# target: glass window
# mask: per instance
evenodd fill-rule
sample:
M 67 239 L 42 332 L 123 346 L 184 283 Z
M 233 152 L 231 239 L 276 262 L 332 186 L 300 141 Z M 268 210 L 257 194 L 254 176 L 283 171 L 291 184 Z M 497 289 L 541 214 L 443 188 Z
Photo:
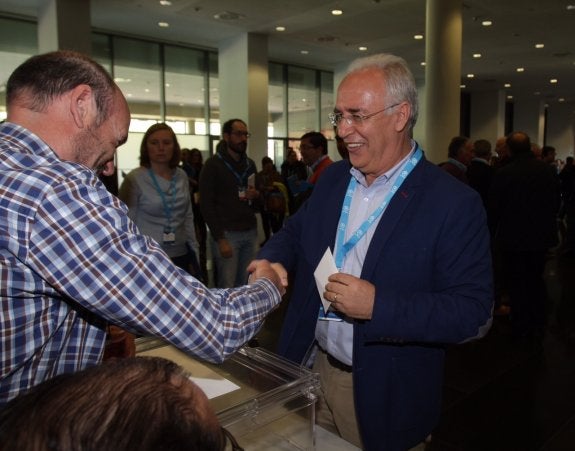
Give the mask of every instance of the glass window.
M 327 115 L 332 112 L 335 104 L 334 95 L 334 89 L 333 74 L 331 73 L 322 71 L 320 74 L 320 90 L 321 112 L 321 132 L 329 139 L 335 139 L 335 133 Z
M 287 136 L 287 115 L 285 114 L 286 96 L 286 83 L 284 73 L 285 66 L 277 63 L 269 63 L 269 70 L 268 106 L 269 118 L 268 137 L 283 137 Z
M 298 138 L 306 132 L 319 129 L 318 99 L 319 98 L 316 79 L 317 70 L 309 69 L 292 66 L 288 66 L 288 136 L 294 138 Z
M 2 63 L 0 65 L 0 120 L 6 119 L 6 84 L 9 77 L 14 70 L 27 59 L 38 53 L 37 42 L 37 28 L 35 23 L 14 19 L 0 18 L 0 60 Z

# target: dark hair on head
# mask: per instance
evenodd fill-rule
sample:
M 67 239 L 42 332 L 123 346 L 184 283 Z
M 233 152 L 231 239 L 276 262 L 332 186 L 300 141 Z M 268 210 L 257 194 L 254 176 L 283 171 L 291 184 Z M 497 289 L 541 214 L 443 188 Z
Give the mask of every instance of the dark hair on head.
M 85 451 L 114 450 L 118 451 L 197 450 L 222 450 L 224 445 L 223 435 L 215 415 L 199 389 L 187 376 L 183 368 L 168 360 L 156 357 L 139 357 L 112 360 L 76 373 L 61 374 L 40 384 L 9 402 L 0 412 L 0 449 L 7 450 L 32 451 L 74 450 Z
M 548 155 L 552 153 L 556 152 L 556 148 L 552 146 L 546 145 L 542 147 L 541 152 L 542 157 L 544 158 Z
M 262 167 L 266 164 L 274 164 L 273 160 L 268 156 L 264 156 L 261 161 Z
M 164 123 L 156 123 L 149 127 L 143 136 L 140 148 L 140 165 L 149 168 L 151 164 L 147 147 L 147 142 L 150 136 L 154 133 L 161 130 L 170 130 L 174 143 L 173 155 L 169 163 L 169 168 L 174 168 L 179 165 L 181 158 L 181 149 L 175 133 L 171 127 Z
M 513 132 L 508 135 L 506 142 L 511 155 L 524 154 L 532 152 L 530 139 L 528 135 L 524 132 L 516 131 L 518 132 Z
M 461 148 L 462 149 L 466 145 L 469 140 L 470 139 L 464 136 L 457 136 L 453 138 L 452 139 L 448 147 L 448 157 L 451 158 L 456 158 Z
M 189 152 L 190 157 L 195 156 L 199 156 L 200 163 L 204 162 L 203 161 L 203 156 L 201 152 L 198 148 L 192 148 Z
M 300 140 L 307 139 L 309 140 L 311 144 L 315 147 L 322 147 L 322 154 L 328 154 L 328 149 L 327 140 L 323 134 L 319 132 L 313 131 L 312 132 L 308 132 L 301 136 Z
M 235 122 L 239 122 L 243 124 L 247 127 L 247 125 L 243 120 L 236 118 L 235 119 L 231 119 L 225 122 L 222 127 L 222 135 L 225 134 L 231 134 L 233 130 L 233 126 Z
M 15 69 L 9 78 L 6 87 L 6 104 L 8 109 L 17 102 L 24 107 L 33 111 L 42 112 L 57 98 L 70 91 L 80 85 L 88 85 L 93 91 L 97 109 L 96 127 L 100 125 L 109 117 L 115 93 L 118 89 L 111 76 L 101 65 L 85 55 L 74 51 L 56 51 L 34 56 L 28 59 Z
M 491 143 L 487 140 L 483 139 L 479 139 L 474 142 L 474 148 L 473 146 L 474 152 L 476 157 L 483 158 L 487 158 L 490 156 L 492 148 Z

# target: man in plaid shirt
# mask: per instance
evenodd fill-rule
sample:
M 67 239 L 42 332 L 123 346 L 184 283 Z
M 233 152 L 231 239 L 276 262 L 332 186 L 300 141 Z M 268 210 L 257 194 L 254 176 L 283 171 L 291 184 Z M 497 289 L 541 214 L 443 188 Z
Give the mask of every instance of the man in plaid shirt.
M 265 260 L 256 261 L 249 266 L 249 285 L 233 289 L 210 289 L 173 265 L 157 243 L 141 234 L 127 216 L 127 207 L 107 191 L 96 175 L 112 173 L 114 152 L 127 139 L 130 116 L 126 100 L 105 69 L 87 57 L 74 52 L 53 52 L 30 58 L 14 71 L 7 83 L 7 120 L 0 128 L 0 406 L 21 392 L 57 374 L 76 371 L 100 362 L 104 348 L 107 324 L 114 324 L 135 333 L 156 336 L 199 358 L 219 363 L 255 335 L 266 314 L 279 303 L 285 288 L 285 274 L 280 274 Z

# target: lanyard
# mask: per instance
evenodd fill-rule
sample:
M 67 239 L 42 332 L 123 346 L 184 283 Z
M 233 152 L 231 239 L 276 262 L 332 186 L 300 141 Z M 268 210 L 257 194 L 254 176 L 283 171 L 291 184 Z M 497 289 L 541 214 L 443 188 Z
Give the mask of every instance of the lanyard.
M 170 184 L 168 191 L 168 196 L 171 192 L 172 196 L 171 201 L 169 204 L 164 193 L 161 188 L 155 175 L 152 169 L 148 169 L 148 171 L 156 189 L 162 200 L 163 205 L 165 214 L 167 219 L 167 224 L 170 228 L 171 224 L 172 213 L 175 205 L 176 199 L 176 174 L 173 175 L 171 179 Z
M 335 250 L 335 261 L 337 268 L 341 271 L 344 259 L 350 250 L 354 247 L 381 215 L 401 185 L 422 157 L 422 151 L 418 146 L 412 157 L 407 160 L 400 172 L 393 185 L 378 208 L 365 220 L 351 236 L 346 243 L 345 240 L 352 200 L 357 184 L 355 177 L 351 177 L 344 200 L 338 225 Z
M 241 187 L 247 186 L 247 180 L 246 178 L 251 167 L 249 160 L 247 160 L 247 166 L 243 173 L 241 175 L 237 172 L 234 169 L 221 155 L 220 153 L 217 153 L 217 155 L 224 163 L 234 175 L 238 181 L 239 182 L 239 186 L 243 186 Z

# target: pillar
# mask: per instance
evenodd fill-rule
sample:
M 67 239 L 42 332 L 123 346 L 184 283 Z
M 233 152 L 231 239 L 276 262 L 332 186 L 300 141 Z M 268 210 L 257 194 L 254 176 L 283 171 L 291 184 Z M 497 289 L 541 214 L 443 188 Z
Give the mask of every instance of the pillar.
M 42 0 L 38 13 L 38 45 L 39 53 L 43 53 L 58 50 L 74 50 L 87 54 L 91 54 L 91 31 L 90 0 Z

